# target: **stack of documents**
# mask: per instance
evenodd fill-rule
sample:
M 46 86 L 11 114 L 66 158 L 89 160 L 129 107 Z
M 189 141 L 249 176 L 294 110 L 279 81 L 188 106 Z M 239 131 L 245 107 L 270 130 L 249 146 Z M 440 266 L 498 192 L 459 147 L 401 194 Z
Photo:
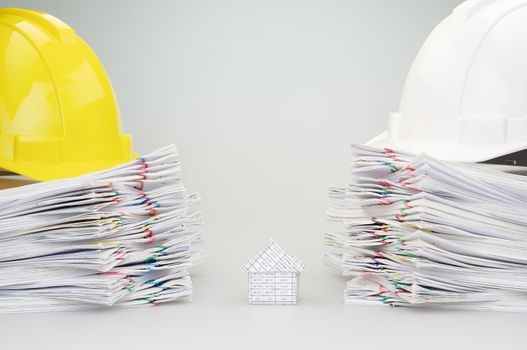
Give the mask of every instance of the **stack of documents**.
M 378 149 L 353 144 L 352 183 L 347 187 L 330 187 L 331 202 L 328 212 L 329 219 L 339 223 L 340 231 L 325 234 L 326 262 L 341 269 L 351 279 L 347 284 L 344 300 L 348 303 L 373 304 L 383 303 L 392 306 L 411 306 L 516 311 L 527 311 L 527 177 L 500 171 L 491 165 L 443 162 L 424 155 L 416 156 L 388 149 Z
M 198 194 L 187 194 L 181 180 L 178 156 L 174 147 L 170 146 L 114 168 L 69 179 L 32 184 L 0 191 L 0 313 L 83 309 L 100 307 L 156 304 L 176 300 L 189 300 L 193 294 L 188 268 L 204 258 L 200 246 L 202 217 L 198 207 L 199 199 Z

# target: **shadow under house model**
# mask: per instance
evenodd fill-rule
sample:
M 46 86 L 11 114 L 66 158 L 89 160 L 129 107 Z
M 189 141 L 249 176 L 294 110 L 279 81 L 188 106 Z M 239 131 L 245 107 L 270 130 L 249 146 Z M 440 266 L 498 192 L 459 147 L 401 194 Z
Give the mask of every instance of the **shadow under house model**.
M 296 304 L 298 299 L 298 291 L 300 274 L 304 267 L 303 262 L 297 258 L 291 255 L 274 240 L 271 239 L 266 242 L 264 246 L 247 264 L 244 269 L 248 272 L 249 292 L 249 304 Z

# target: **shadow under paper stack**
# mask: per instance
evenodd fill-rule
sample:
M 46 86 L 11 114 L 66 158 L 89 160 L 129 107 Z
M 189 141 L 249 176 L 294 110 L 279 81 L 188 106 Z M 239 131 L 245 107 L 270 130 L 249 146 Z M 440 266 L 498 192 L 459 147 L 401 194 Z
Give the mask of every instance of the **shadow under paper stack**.
M 200 246 L 202 217 L 198 207 L 199 195 L 187 193 L 181 181 L 179 162 L 175 147 L 170 146 L 114 168 L 69 179 L 32 184 L 0 191 L 0 313 L 85 309 L 89 308 L 154 304 L 170 301 L 191 299 L 192 291 L 189 268 L 205 258 Z
M 415 156 L 387 149 L 380 149 L 359 145 L 353 145 L 352 182 L 348 187 L 330 187 L 331 204 L 328 210 L 328 217 L 345 229 L 325 234 L 325 243 L 327 247 L 326 262 L 342 270 L 343 274 L 351 277 L 345 292 L 345 302 L 356 304 L 386 304 L 392 306 L 423 306 L 486 310 L 527 311 L 527 177 L 499 171 L 489 165 L 445 162 L 423 155 Z

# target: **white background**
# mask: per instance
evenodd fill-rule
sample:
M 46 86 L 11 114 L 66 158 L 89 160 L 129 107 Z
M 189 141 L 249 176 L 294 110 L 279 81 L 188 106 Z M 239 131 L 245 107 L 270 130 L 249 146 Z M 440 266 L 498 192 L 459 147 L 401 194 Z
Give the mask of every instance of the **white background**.
M 147 349 L 206 345 L 224 348 L 272 347 L 281 348 L 298 344 L 314 347 L 365 348 L 524 348 L 527 315 L 496 313 L 417 310 L 347 306 L 342 304 L 345 279 L 323 265 L 322 233 L 330 227 L 325 220 L 328 183 L 344 184 L 348 180 L 350 142 L 365 142 L 385 129 L 388 112 L 396 111 L 405 77 L 415 53 L 431 30 L 461 0 L 335 0 L 301 1 L 279 0 L 97 1 L 0 1 L 0 6 L 26 7 L 48 11 L 71 25 L 95 49 L 111 78 L 120 103 L 124 130 L 133 135 L 136 150 L 141 154 L 172 142 L 179 146 L 187 189 L 201 192 L 206 220 L 205 235 L 209 264 L 195 271 L 195 302 L 188 304 L 177 304 L 141 309 L 0 316 L 0 349 L 35 348 L 98 349 L 140 347 Z M 300 287 L 300 305 L 290 307 L 249 306 L 246 299 L 247 287 L 242 267 L 268 237 L 274 237 L 306 263 Z

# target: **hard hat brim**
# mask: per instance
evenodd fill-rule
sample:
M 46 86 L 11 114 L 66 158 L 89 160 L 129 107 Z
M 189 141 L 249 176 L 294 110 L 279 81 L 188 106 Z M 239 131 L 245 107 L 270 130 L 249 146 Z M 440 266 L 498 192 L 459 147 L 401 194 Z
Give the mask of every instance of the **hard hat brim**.
M 394 150 L 417 155 L 423 153 L 445 161 L 478 163 L 483 162 L 527 149 L 527 145 L 525 142 L 510 144 L 478 145 L 468 145 L 460 143 L 439 142 L 435 141 L 416 139 L 391 139 L 386 131 L 367 142 L 367 145 L 379 148 L 389 148 Z
M 138 157 L 138 155 L 134 152 L 130 158 L 123 159 L 119 160 L 105 161 L 77 162 L 38 163 L 23 163 L 5 160 L 5 159 L 0 160 L 0 168 L 25 177 L 39 181 L 45 181 L 75 177 L 88 173 L 107 169 L 117 165 L 125 163 Z

